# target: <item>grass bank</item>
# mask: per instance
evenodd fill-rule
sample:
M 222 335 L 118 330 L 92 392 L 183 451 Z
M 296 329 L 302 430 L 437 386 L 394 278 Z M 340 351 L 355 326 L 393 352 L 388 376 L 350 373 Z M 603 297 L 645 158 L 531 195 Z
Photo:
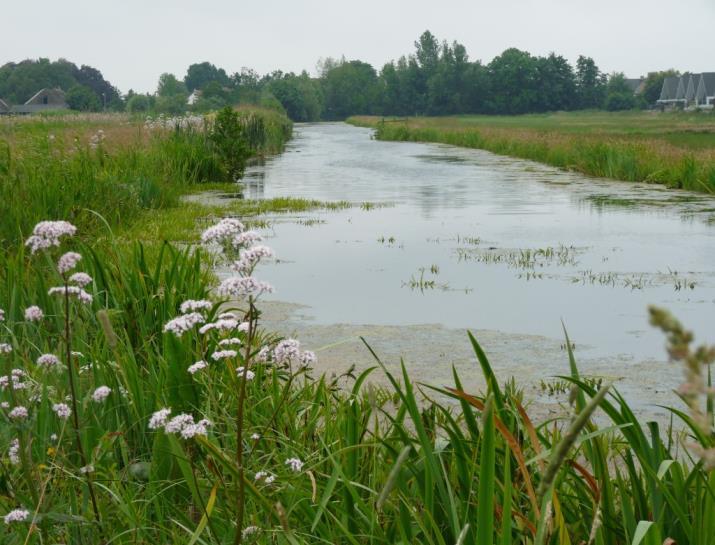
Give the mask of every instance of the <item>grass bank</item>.
M 97 232 L 107 222 L 111 228 L 129 225 L 146 211 L 176 207 L 180 196 L 198 185 L 232 181 L 235 174 L 227 170 L 222 148 L 213 136 L 214 117 L 140 119 L 118 114 L 83 114 L 77 115 L 0 119 L 0 247 L 7 248 L 24 239 L 36 222 L 49 218 L 63 218 L 76 224 L 86 234 Z M 279 153 L 291 135 L 292 125 L 286 117 L 269 110 L 245 109 L 238 112 L 240 138 L 245 144 L 244 154 L 247 158 Z
M 487 150 L 495 153 L 531 160 L 590 175 L 628 181 L 662 183 L 670 187 L 715 193 L 715 116 L 707 113 L 672 113 L 638 112 L 630 113 L 574 112 L 537 115 L 511 116 L 460 116 L 456 117 L 387 119 L 365 116 L 348 118 L 348 123 L 376 129 L 376 137 L 383 140 L 433 142 Z

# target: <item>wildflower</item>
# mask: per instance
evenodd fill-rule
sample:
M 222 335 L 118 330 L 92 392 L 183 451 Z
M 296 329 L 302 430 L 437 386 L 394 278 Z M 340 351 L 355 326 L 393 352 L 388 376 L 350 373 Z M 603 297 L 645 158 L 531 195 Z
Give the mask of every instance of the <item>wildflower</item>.
M 12 352 L 12 347 L 10 344 L 4 343 L 0 343 L 0 354 L 8 354 Z
M 237 328 L 239 332 L 248 332 L 250 328 L 250 326 L 249 322 L 243 322 L 239 324 L 238 328 Z
M 165 424 L 164 429 L 166 433 L 179 433 L 187 426 L 194 424 L 193 416 L 185 413 L 181 413 L 173 418 Z
M 108 387 L 103 385 L 95 389 L 92 395 L 92 398 L 95 403 L 100 403 L 104 402 L 111 393 L 112 389 Z
M 274 291 L 271 285 L 263 281 L 259 281 L 252 277 L 230 277 L 223 281 L 217 289 L 218 294 L 224 296 L 236 296 L 259 295 L 263 293 L 270 293 Z
M 239 273 L 250 274 L 260 260 L 263 258 L 273 257 L 274 253 L 272 249 L 266 246 L 260 245 L 242 251 L 240 252 L 239 259 L 232 264 L 232 268 Z
M 1 401 L 3 402 L 0 402 L 0 408 L 3 409 L 8 409 L 10 406 L 9 402 L 5 401 Z M 6 377 L 0 377 L 1 378 L 8 378 Z
M 8 415 L 10 419 L 17 420 L 23 420 L 27 419 L 29 414 L 27 409 L 23 406 L 17 406 L 11 410 Z
M 167 322 L 164 327 L 164 332 L 172 332 L 175 336 L 180 337 L 186 332 L 190 330 L 197 325 L 205 321 L 204 317 L 200 314 L 195 312 L 182 315 Z
M 256 357 L 257 361 L 261 362 L 265 362 L 264 363 L 268 361 L 271 354 L 270 348 L 267 346 L 263 346 L 259 351 Z
M 50 435 L 50 441 L 55 442 L 56 442 L 58 438 L 57 434 L 54 433 Z
M 233 350 L 224 350 L 220 351 L 217 351 L 212 354 L 211 358 L 217 361 L 224 359 L 233 358 L 237 356 L 237 351 Z
M 93 281 L 92 277 L 86 273 L 82 272 L 78 272 L 73 274 L 69 277 L 68 281 L 80 287 L 85 287 Z
M 204 334 L 209 331 L 215 329 L 221 331 L 229 331 L 234 329 L 239 325 L 236 319 L 230 318 L 232 319 L 220 319 L 214 322 L 209 323 L 203 326 L 199 330 L 199 334 Z
M 257 433 L 253 433 L 251 436 L 251 439 L 256 441 L 260 439 L 261 437 L 261 435 Z
M 51 247 L 60 245 L 60 238 L 64 236 L 73 236 L 76 231 L 76 227 L 65 221 L 44 221 L 39 223 L 34 227 L 32 236 L 27 239 L 26 246 L 30 246 L 32 255 L 39 250 L 47 249 Z
M 19 453 L 20 448 L 19 439 L 15 438 L 12 441 L 8 450 L 8 457 L 12 465 L 19 465 L 20 462 Z
M 53 287 L 48 290 L 48 295 L 57 295 L 55 294 L 63 295 L 67 294 L 72 297 L 76 297 L 80 302 L 88 304 L 93 301 L 92 295 L 88 293 L 83 289 L 77 286 L 61 286 L 59 287 Z
M 236 315 L 235 314 L 231 312 L 226 312 L 228 313 L 222 313 L 218 315 L 218 319 L 236 319 Z
M 81 254 L 74 252 L 67 252 L 61 256 L 58 262 L 57 267 L 60 274 L 64 274 L 75 268 L 77 264 L 82 258 Z
M 317 359 L 313 351 L 305 351 L 301 354 L 300 361 L 303 366 L 308 366 L 316 363 Z
M 96 470 L 92 464 L 87 465 L 80 468 L 80 473 L 83 474 L 87 474 L 92 473 Z
M 251 230 L 245 231 L 235 236 L 231 242 L 234 248 L 238 249 L 242 246 L 250 246 L 250 245 L 263 240 L 262 236 L 258 232 Z
M 60 364 L 60 361 L 58 357 L 52 354 L 43 354 L 36 359 L 36 364 L 40 366 L 50 368 Z
M 2 309 L 0 309 L 0 322 L 1 322 L 5 321 L 5 311 Z
M 244 370 L 244 366 L 241 366 L 236 369 L 237 374 L 242 378 L 244 375 L 244 371 L 245 373 L 245 377 L 247 381 L 252 381 L 255 377 L 255 373 L 250 370 Z
M 206 419 L 203 419 L 195 424 L 189 424 L 185 426 L 181 431 L 181 436 L 185 439 L 189 439 L 194 437 L 197 435 L 207 436 L 207 428 L 212 425 L 210 421 Z
M 65 420 L 68 419 L 71 414 L 71 410 L 68 405 L 63 403 L 53 404 L 52 410 L 54 411 L 58 418 Z
M 302 461 L 298 458 L 290 458 L 285 461 L 285 465 L 289 466 L 289 468 L 293 471 L 297 473 L 301 471 L 305 462 Z
M 229 338 L 221 340 L 218 344 L 221 346 L 239 345 L 241 344 L 241 340 L 236 337 L 232 337 L 234 338 Z
M 203 369 L 207 367 L 208 365 L 205 361 L 201 360 L 202 361 L 197 361 L 197 362 L 188 367 L 188 372 L 193 375 L 194 374 Z
M 84 357 L 83 353 L 76 351 L 71 351 L 71 355 L 74 357 L 78 358 L 82 358 Z
M 266 484 L 271 484 L 276 480 L 276 476 L 266 471 L 263 470 L 256 473 L 254 479 L 257 482 L 262 481 Z
M 30 306 L 25 310 L 24 315 L 25 319 L 30 322 L 34 322 L 43 320 L 44 314 L 41 308 L 37 306 Z
M 185 314 L 191 311 L 192 312 L 203 310 L 209 310 L 213 307 L 213 303 L 209 301 L 205 300 L 187 300 L 181 304 L 180 309 L 183 314 Z
M 273 352 L 274 359 L 279 364 L 290 363 L 299 359 L 300 355 L 300 344 L 298 340 L 289 338 L 279 342 Z
M 171 408 L 163 408 L 158 411 L 154 412 L 150 419 L 148 426 L 152 430 L 161 428 L 165 426 L 169 415 L 171 412 Z
M 222 244 L 231 240 L 244 231 L 245 227 L 239 220 L 232 218 L 224 218 L 217 224 L 205 230 L 202 234 L 201 239 L 203 243 L 215 243 Z
M 28 519 L 30 514 L 28 510 L 24 509 L 14 509 L 4 516 L 4 524 L 8 525 L 14 522 L 22 522 Z
M 251 525 L 253 526 L 248 526 L 243 529 L 242 534 L 242 538 L 245 539 L 259 532 L 260 528 L 257 526 Z

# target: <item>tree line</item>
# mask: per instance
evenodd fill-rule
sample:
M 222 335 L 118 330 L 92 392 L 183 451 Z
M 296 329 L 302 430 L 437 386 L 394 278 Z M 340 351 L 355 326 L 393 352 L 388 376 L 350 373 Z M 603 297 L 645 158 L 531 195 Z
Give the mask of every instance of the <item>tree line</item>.
M 378 72 L 371 64 L 358 60 L 326 59 L 319 62 L 317 78 L 308 74 L 277 71 L 263 75 L 246 68 L 231 74 L 209 62 L 191 64 L 183 78 L 167 73 L 160 75 L 156 93 L 138 94 L 131 90 L 123 97 L 96 69 L 83 65 L 79 68 L 65 59 L 53 63 L 43 59 L 0 66 L 0 98 L 21 101 L 42 87 L 58 86 L 66 90 L 69 107 L 81 110 L 111 109 L 176 115 L 187 111 L 206 112 L 228 105 L 253 104 L 283 111 L 294 121 L 338 120 L 353 115 L 369 114 L 393 116 L 470 114 L 515 114 L 597 108 L 620 110 L 648 107 L 658 99 L 664 77 L 678 72 L 672 71 L 648 73 L 642 92 L 636 95 L 622 73 L 604 74 L 591 57 L 579 56 L 574 67 L 561 55 L 536 56 L 515 48 L 509 48 L 486 64 L 470 60 L 465 47 L 457 42 L 439 41 L 430 31 L 425 31 L 414 44 L 414 52 L 387 63 Z

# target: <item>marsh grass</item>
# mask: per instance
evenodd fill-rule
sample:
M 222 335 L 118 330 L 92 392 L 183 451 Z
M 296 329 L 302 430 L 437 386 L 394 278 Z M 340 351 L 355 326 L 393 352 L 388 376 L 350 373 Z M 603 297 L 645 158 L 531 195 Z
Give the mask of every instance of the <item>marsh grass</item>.
M 349 118 L 348 123 L 375 128 L 377 139 L 403 141 L 437 142 L 464 147 L 484 149 L 499 154 L 531 160 L 590 175 L 626 181 L 663 183 L 669 187 L 711 193 L 715 192 L 715 153 L 714 140 L 715 122 L 712 115 L 637 113 L 585 113 L 580 112 L 519 116 L 473 116 L 434 118 L 413 118 L 394 120 L 366 116 Z

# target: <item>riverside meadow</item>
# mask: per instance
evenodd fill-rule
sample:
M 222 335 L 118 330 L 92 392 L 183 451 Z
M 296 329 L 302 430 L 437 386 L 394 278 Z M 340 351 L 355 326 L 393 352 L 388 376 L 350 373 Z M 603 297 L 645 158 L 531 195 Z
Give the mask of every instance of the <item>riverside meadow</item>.
M 651 325 L 662 331 L 668 357 L 683 369 L 683 384 L 664 384 L 683 401 L 669 409 L 671 424 L 645 423 L 612 382 L 595 383 L 583 375 L 565 328 L 561 387 L 569 396 L 558 415 L 542 419 L 530 414 L 529 401 L 514 380 L 500 384 L 477 334 L 464 335 L 487 386 L 484 391 L 466 391 L 456 369 L 449 385 L 413 382 L 404 364 L 395 372 L 364 339 L 364 351 L 372 353 L 374 365 L 336 376 L 312 370 L 321 350 L 263 329 L 261 303 L 273 287 L 261 279 L 260 263 L 277 259 L 260 234 L 264 214 L 351 207 L 361 203 L 283 198 L 256 200 L 242 198 L 239 181 L 248 164 L 282 152 L 293 131 L 291 120 L 272 109 L 245 107 L 203 115 L 149 118 L 133 114 L 70 114 L 0 119 L 0 454 L 0 543 L 235 544 L 428 544 L 432 545 L 585 544 L 612 545 L 715 544 L 715 404 L 710 372 L 715 346 L 695 343 L 691 332 L 664 308 L 649 308 Z M 530 116 L 385 119 L 360 117 L 349 122 L 375 127 L 377 139 L 439 142 L 479 148 L 614 179 L 656 183 L 708 193 L 715 187 L 711 114 L 573 113 Z M 226 196 L 230 204 L 218 207 L 186 198 L 212 189 Z M 226 278 L 216 276 L 219 265 L 232 271 Z

